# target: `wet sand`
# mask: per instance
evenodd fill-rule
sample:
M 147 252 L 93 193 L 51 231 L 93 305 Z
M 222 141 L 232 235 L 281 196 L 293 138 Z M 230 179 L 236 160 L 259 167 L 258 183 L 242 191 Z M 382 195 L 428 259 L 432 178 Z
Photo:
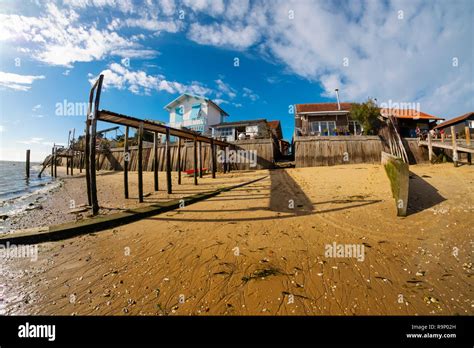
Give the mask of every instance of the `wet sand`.
M 456 168 L 448 164 L 429 166 L 411 166 L 409 217 L 397 218 L 388 180 L 382 166 L 361 164 L 330 167 L 323 167 L 221 174 L 214 181 L 224 182 L 268 176 L 260 181 L 183 208 L 113 229 L 57 242 L 40 244 L 38 261 L 11 258 L 3 261 L 2 275 L 6 281 L 4 310 L 6 314 L 123 315 L 276 315 L 422 315 L 474 315 L 472 288 L 472 234 L 474 170 L 467 166 Z M 334 243 L 364 245 L 364 259 L 327 257 L 324 246 Z M 152 188 L 151 176 L 144 181 Z

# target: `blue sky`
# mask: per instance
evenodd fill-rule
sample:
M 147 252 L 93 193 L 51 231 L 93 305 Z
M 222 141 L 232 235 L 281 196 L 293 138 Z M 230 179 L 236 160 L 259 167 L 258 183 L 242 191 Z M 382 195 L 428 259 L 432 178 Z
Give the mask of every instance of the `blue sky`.
M 228 121 L 262 118 L 281 120 L 285 139 L 290 140 L 293 132 L 293 115 L 289 113 L 289 106 L 296 103 L 334 101 L 334 88 L 339 88 L 342 101 L 361 101 L 373 96 L 380 102 L 418 102 L 422 111 L 446 118 L 450 118 L 473 110 L 474 80 L 473 76 L 474 36 L 473 2 L 468 0 L 398 1 L 303 1 L 189 0 L 134 1 L 124 0 L 0 1 L 0 131 L 1 143 L 0 160 L 23 160 L 26 148 L 31 148 L 33 160 L 42 160 L 50 151 L 52 143 L 66 143 L 68 129 L 76 128 L 76 134 L 84 132 L 84 115 L 57 115 L 56 103 L 86 103 L 91 82 L 102 72 L 105 76 L 105 88 L 101 101 L 101 108 L 139 117 L 168 121 L 168 116 L 163 106 L 183 92 L 202 94 L 218 102 L 230 115 Z M 235 58 L 239 58 L 239 67 L 234 66 Z

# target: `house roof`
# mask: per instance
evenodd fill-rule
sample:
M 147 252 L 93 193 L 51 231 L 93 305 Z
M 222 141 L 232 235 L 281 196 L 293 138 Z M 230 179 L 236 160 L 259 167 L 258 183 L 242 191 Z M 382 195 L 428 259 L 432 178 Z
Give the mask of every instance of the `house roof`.
M 310 112 L 321 113 L 325 112 L 346 111 L 350 111 L 352 104 L 353 103 L 340 103 L 341 109 L 340 111 L 338 108 L 338 104 L 336 103 L 311 103 L 309 104 L 296 104 L 296 111 L 297 113 Z
M 474 112 L 469 112 L 465 114 L 446 121 L 441 123 L 435 127 L 434 128 L 436 129 L 443 128 L 465 121 L 469 119 L 474 119 Z
M 185 93 L 176 98 L 165 106 L 164 105 L 164 109 L 170 111 L 174 104 L 175 105 L 179 103 L 182 99 L 190 97 L 203 100 L 215 106 L 223 115 L 228 116 L 229 116 L 228 113 L 223 110 L 220 106 L 210 99 L 203 96 L 200 96 L 187 93 Z
M 389 116 L 393 116 L 400 119 L 417 119 L 438 120 L 443 120 L 445 119 L 441 118 L 425 113 L 424 112 L 412 109 L 403 109 L 385 108 L 381 108 L 380 111 L 381 115 L 386 117 Z
M 263 123 L 267 123 L 266 119 L 257 119 L 255 120 L 248 120 L 240 121 L 228 122 L 224 122 L 217 124 L 209 126 L 215 128 L 220 127 L 224 127 L 239 126 L 243 126 L 252 124 Z
M 280 126 L 280 122 L 279 120 L 275 120 L 273 121 L 268 121 L 267 123 L 270 128 L 273 129 L 277 130 Z

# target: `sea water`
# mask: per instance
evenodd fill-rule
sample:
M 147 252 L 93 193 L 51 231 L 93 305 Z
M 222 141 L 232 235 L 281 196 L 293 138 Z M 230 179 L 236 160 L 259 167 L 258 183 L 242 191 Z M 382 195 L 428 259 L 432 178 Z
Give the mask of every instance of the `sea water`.
M 50 167 L 44 170 L 40 179 L 38 175 L 42 167 L 40 163 L 31 163 L 30 168 L 30 177 L 26 178 L 26 162 L 0 161 L 0 215 L 12 215 L 25 210 L 32 206 L 41 194 L 45 193 L 59 185 L 59 181 L 51 177 L 50 172 Z

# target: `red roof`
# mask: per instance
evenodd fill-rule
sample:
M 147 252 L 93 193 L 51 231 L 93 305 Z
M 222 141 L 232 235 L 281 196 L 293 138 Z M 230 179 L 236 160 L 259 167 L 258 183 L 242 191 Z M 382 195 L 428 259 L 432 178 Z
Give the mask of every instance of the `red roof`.
M 442 118 L 440 118 L 420 111 L 412 109 L 404 109 L 382 108 L 381 110 L 380 108 L 380 113 L 384 116 L 393 116 L 397 118 L 404 119 L 418 119 L 439 120 L 445 120 Z
M 323 112 L 328 111 L 330 112 L 335 111 L 339 111 L 337 103 L 313 103 L 311 104 L 296 104 L 296 111 L 297 113 L 306 112 Z M 348 111 L 351 109 L 352 103 L 340 103 L 341 109 L 341 111 Z
M 280 121 L 276 120 L 274 121 L 268 121 L 267 123 L 269 127 L 276 130 L 280 125 Z
M 448 126 L 456 124 L 471 118 L 471 116 L 474 120 L 474 112 L 469 112 L 465 114 L 446 121 L 442 123 L 441 123 L 435 127 L 434 126 L 435 129 L 444 128 Z

